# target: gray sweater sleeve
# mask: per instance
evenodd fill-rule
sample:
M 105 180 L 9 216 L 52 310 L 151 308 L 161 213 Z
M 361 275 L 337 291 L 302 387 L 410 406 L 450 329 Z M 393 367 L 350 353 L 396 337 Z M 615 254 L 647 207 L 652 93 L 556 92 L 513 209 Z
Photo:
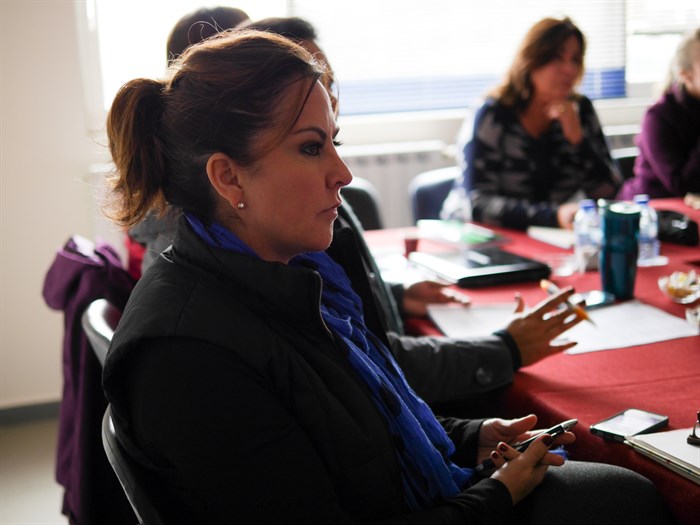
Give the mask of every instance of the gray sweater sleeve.
M 176 219 L 174 215 L 166 215 L 160 218 L 153 213 L 151 213 L 142 221 L 129 230 L 129 235 L 135 240 L 145 246 L 145 250 L 142 263 L 142 274 L 146 271 L 162 252 L 172 244 L 175 236 Z
M 512 382 L 514 373 L 517 366 L 513 361 L 512 352 L 502 338 L 496 335 L 465 340 L 457 340 L 444 337 L 409 337 L 390 333 L 389 337 L 392 353 L 402 369 L 409 383 L 419 396 L 429 403 L 453 401 L 494 390 Z

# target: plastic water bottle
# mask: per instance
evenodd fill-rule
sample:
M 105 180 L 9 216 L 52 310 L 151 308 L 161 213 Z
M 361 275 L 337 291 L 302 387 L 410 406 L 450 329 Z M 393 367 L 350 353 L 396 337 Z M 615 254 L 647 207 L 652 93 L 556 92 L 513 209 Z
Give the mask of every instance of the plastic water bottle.
M 579 209 L 575 215 L 573 224 L 575 237 L 574 253 L 579 272 L 583 273 L 588 269 L 596 269 L 597 265 L 601 239 L 601 232 L 600 219 L 596 208 L 595 201 L 591 199 L 584 199 L 579 202 Z
M 658 218 L 656 212 L 649 204 L 649 196 L 644 194 L 634 196 L 634 202 L 640 206 L 640 219 L 638 243 L 639 243 L 638 266 L 646 266 L 654 264 L 655 260 L 659 256 L 658 225 Z

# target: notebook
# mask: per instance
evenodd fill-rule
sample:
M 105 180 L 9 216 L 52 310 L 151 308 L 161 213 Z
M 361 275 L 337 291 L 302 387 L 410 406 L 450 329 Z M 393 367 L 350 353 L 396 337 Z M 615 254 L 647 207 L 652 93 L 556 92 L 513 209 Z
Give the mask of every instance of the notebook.
M 410 260 L 416 264 L 428 269 L 441 278 L 465 288 L 472 288 L 527 281 L 536 281 L 549 277 L 551 270 L 547 264 L 508 252 L 496 246 L 475 248 L 457 251 L 429 253 L 421 252 L 414 252 L 409 255 Z
M 700 448 L 687 443 L 686 438 L 691 433 L 692 428 L 674 430 L 626 437 L 626 443 L 642 454 L 658 462 L 677 473 L 700 485 Z

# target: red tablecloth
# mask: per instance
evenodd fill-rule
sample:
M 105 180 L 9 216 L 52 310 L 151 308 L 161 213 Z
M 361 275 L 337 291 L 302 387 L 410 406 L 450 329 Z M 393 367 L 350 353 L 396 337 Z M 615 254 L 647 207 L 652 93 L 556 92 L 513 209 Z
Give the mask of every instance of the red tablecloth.
M 634 407 L 669 415 L 669 429 L 690 428 L 696 420 L 696 413 L 700 408 L 700 335 L 640 346 L 575 355 L 557 355 L 520 370 L 501 400 L 501 416 L 514 417 L 530 413 L 537 414 L 543 427 L 574 417 L 580 421 L 574 432 L 577 437 L 576 443 L 568 447 L 572 459 L 595 461 L 625 466 L 646 476 L 656 484 L 679 522 L 685 524 L 698 523 L 700 519 L 700 486 L 669 470 L 625 445 L 606 441 L 591 434 L 588 429 L 590 425 L 626 408 Z M 662 254 L 670 257 L 668 266 L 639 268 L 635 285 L 635 298 L 680 317 L 685 316 L 685 307 L 671 302 L 658 290 L 657 279 L 676 271 L 700 270 L 700 248 L 663 243 Z M 503 302 L 512 300 L 515 292 L 519 291 L 529 305 L 539 302 L 545 295 L 535 282 L 465 290 L 474 303 Z M 504 248 L 523 255 L 530 256 L 568 251 L 533 240 L 521 232 L 498 230 L 510 239 Z M 551 280 L 561 286 L 573 285 L 578 292 L 601 288 L 599 272 L 588 272 L 564 278 L 556 277 Z M 401 246 L 402 238 L 398 230 L 380 230 L 366 233 L 370 247 Z M 665 199 L 651 202 L 658 209 L 673 209 L 690 215 L 696 222 L 700 222 L 700 211 L 692 210 L 677 199 Z M 439 334 L 437 328 L 427 319 L 409 319 L 406 328 L 415 334 Z M 428 251 L 441 248 L 437 244 L 422 240 L 419 249 Z

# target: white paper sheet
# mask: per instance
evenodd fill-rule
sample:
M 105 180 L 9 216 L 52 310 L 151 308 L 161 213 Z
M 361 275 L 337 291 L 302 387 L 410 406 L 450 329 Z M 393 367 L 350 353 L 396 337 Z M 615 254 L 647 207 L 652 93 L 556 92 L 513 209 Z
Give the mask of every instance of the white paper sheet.
M 699 332 L 683 319 L 667 313 L 655 307 L 636 301 L 629 301 L 624 303 L 589 311 L 590 316 L 597 326 L 584 321 L 562 335 L 562 339 L 577 341 L 577 345 L 567 351 L 570 355 L 640 345 L 684 337 L 697 336 Z M 448 336 L 458 338 L 475 337 L 487 335 L 498 329 L 505 328 L 509 317 L 514 309 L 514 304 L 497 304 L 463 308 L 435 305 L 429 307 L 429 314 L 439 328 Z
M 428 311 L 429 315 L 441 331 L 450 337 L 462 339 L 490 335 L 495 331 L 506 327 L 509 317 L 513 314 L 516 304 L 512 303 L 503 303 L 463 307 L 452 305 L 428 305 Z

